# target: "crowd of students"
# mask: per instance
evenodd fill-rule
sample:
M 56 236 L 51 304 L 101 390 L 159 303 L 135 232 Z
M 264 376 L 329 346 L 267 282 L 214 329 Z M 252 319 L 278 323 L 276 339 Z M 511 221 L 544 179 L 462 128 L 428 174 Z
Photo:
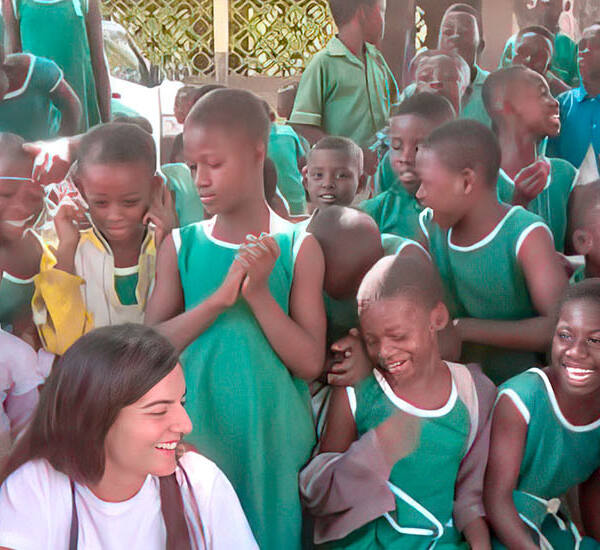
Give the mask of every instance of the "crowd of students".
M 309 63 L 298 83 L 280 90 L 277 110 L 251 92 L 214 85 L 181 88 L 174 110 L 185 130 L 175 141 L 170 163 L 159 168 L 151 126 L 138 116 L 112 118 L 96 0 L 4 0 L 8 52 L 0 68 L 0 549 L 292 549 L 299 548 L 429 549 L 433 548 L 600 549 L 600 129 L 600 22 L 590 22 L 577 45 L 558 29 L 563 0 L 528 2 L 531 22 L 508 41 L 498 69 L 490 73 L 478 66 L 485 45 L 481 14 L 468 4 L 453 4 L 443 15 L 437 49 L 420 52 L 410 65 L 413 82 L 401 90 L 379 49 L 385 21 L 385 0 L 328 0 L 339 32 Z

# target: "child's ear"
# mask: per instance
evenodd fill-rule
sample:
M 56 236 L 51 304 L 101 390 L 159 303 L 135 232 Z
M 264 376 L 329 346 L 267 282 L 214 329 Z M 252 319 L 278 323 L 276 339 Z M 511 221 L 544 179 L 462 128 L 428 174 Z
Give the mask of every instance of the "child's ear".
M 449 312 L 445 304 L 440 301 L 433 309 L 430 314 L 430 323 L 431 327 L 435 332 L 439 332 L 443 330 L 448 325 L 450 318 Z
M 577 229 L 573 235 L 573 245 L 578 255 L 585 255 L 589 254 L 593 246 L 593 239 L 589 231 L 582 229 Z
M 361 193 L 365 190 L 368 181 L 368 177 L 367 175 L 363 173 L 359 178 L 359 180 L 356 193 L 357 195 Z
M 463 188 L 462 190 L 465 195 L 467 195 L 471 193 L 476 180 L 476 174 L 474 170 L 470 168 L 465 168 L 462 172 L 462 182 Z

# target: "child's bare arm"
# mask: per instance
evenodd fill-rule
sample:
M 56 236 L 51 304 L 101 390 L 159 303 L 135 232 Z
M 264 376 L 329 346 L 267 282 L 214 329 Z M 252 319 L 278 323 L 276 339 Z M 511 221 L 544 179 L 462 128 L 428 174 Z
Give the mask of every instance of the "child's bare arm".
M 525 524 L 520 518 L 514 504 L 513 497 L 513 492 L 517 485 L 527 434 L 527 424 L 508 396 L 501 396 L 495 408 L 492 423 L 492 431 L 490 449 L 484 487 L 484 502 L 488 520 L 495 533 L 502 543 L 509 548 L 517 548 L 524 550 L 534 550 L 538 548 L 534 542 Z
M 552 316 L 554 308 L 568 283 L 568 278 L 555 251 L 552 240 L 546 228 L 538 227 L 527 236 L 518 253 L 518 260 L 523 270 L 534 307 L 538 313 L 538 317 L 512 321 L 483 320 L 479 319 L 460 319 L 455 322 L 463 341 L 473 342 L 519 350 L 545 352 L 551 341 L 555 322 Z
M 307 140 L 311 146 L 318 142 L 319 140 L 327 135 L 322 129 L 322 127 L 305 124 L 292 124 L 293 128 Z
M 234 261 L 225 280 L 216 292 L 197 306 L 184 312 L 184 300 L 182 287 L 177 264 L 177 255 L 172 235 L 169 235 L 162 244 L 157 257 L 157 266 L 154 290 L 149 300 L 145 315 L 145 324 L 153 326 L 168 339 L 179 352 L 183 350 L 212 324 L 223 311 L 232 305 L 236 301 L 245 272 L 238 262 Z
M 12 0 L 2 0 L 2 10 L 7 38 L 7 54 L 21 52 L 22 48 L 19 24 L 13 9 L 13 4 Z
M 50 97 L 52 101 L 61 112 L 61 123 L 59 133 L 62 136 L 71 136 L 78 132 L 80 128 L 82 112 L 81 102 L 72 88 L 63 78 L 51 93 Z
M 345 452 L 357 438 L 356 426 L 349 403 L 347 392 L 345 387 L 333 387 L 329 407 L 327 414 L 325 428 L 319 446 L 319 453 L 332 452 Z
M 579 497 L 581 513 L 586 535 L 600 541 L 600 468 L 594 472 L 594 473 L 587 481 L 580 485 L 579 490 Z
M 253 249 L 260 256 L 253 259 L 246 251 L 244 258 L 260 269 L 248 267 L 248 276 L 244 282 L 242 292 L 273 349 L 292 373 L 297 377 L 307 380 L 314 380 L 321 374 L 325 357 L 326 320 L 322 294 L 324 271 L 324 258 L 318 242 L 312 235 L 307 235 L 300 248 L 295 264 L 290 298 L 289 315 L 284 312 L 271 294 L 268 285 L 268 276 L 272 268 L 266 270 L 261 268 L 258 263 L 273 264 L 278 254 L 277 245 L 270 236 L 260 240 L 272 250 L 267 254 L 258 247 Z
M 99 0 L 90 0 L 86 23 L 92 65 L 96 86 L 99 109 L 102 122 L 109 122 L 111 118 L 111 94 L 109 74 L 104 52 L 101 20 L 102 22 Z

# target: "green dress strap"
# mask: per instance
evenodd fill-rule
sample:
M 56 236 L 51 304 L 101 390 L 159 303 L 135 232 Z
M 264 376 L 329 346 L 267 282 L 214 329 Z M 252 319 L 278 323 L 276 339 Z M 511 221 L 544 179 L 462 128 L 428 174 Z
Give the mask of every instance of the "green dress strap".
M 100 123 L 100 116 L 95 79 L 92 66 L 90 48 L 87 31 L 86 20 L 88 4 L 86 0 L 15 0 L 15 10 L 19 23 L 23 51 L 51 59 L 63 70 L 66 80 L 78 95 L 83 108 L 82 132 Z

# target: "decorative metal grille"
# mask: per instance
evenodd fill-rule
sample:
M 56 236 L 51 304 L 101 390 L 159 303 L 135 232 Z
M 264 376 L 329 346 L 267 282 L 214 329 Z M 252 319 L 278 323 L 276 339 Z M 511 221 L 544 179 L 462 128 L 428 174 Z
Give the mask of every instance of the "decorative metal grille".
M 415 52 L 419 53 L 418 52 L 425 47 L 428 34 L 428 29 L 425 17 L 425 12 L 420 6 L 416 6 L 415 13 Z
M 170 79 L 181 79 L 189 75 L 212 75 L 214 71 L 214 53 L 212 0 L 102 0 L 104 13 L 125 28 L 145 57 L 152 63 L 162 68 Z
M 289 76 L 299 73 L 314 54 L 323 48 L 335 32 L 335 26 L 329 12 L 327 0 L 230 0 L 230 43 L 229 66 L 231 71 L 244 75 Z

